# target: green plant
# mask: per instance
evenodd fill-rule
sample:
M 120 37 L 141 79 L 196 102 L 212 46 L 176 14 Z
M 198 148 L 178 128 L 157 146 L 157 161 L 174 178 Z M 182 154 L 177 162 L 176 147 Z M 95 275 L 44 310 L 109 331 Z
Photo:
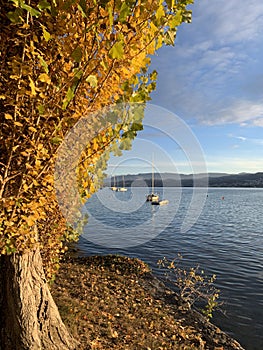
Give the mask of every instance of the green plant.
M 213 311 L 219 306 L 218 300 L 219 296 L 219 290 L 213 285 L 216 279 L 216 275 L 212 275 L 211 277 L 207 277 L 204 273 L 204 271 L 200 269 L 199 265 L 187 269 L 180 267 L 180 263 L 182 260 L 182 255 L 178 254 L 176 258 L 170 261 L 165 257 L 158 261 L 159 268 L 163 269 L 165 277 L 171 287 L 177 291 L 179 306 L 182 310 L 188 310 L 194 307 L 198 309 L 208 319 L 212 318 Z

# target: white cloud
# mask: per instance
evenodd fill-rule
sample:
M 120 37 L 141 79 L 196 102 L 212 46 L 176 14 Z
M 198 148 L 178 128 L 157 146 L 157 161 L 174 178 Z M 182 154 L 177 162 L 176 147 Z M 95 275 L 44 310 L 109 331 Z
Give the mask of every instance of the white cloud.
M 258 126 L 263 127 L 263 117 L 259 118 L 257 118 L 253 120 L 253 124 L 254 126 Z
M 203 123 L 209 125 L 214 125 L 234 123 L 238 123 L 241 125 L 249 125 L 249 121 L 254 125 L 263 126 L 262 118 L 263 116 L 263 103 L 254 103 L 251 101 L 238 100 L 232 102 L 232 104 L 228 103 L 226 106 L 212 111 L 212 112 L 216 118 L 211 119 L 209 114 L 205 116 L 199 116 Z
M 193 22 L 180 28 L 175 48 L 164 48 L 153 61 L 155 66 L 160 73 L 155 102 L 177 113 L 181 117 L 187 119 L 194 118 L 208 125 L 231 123 L 237 123 L 258 126 L 262 126 L 263 106 L 263 67 L 260 60 L 263 55 L 263 0 L 252 0 L 248 2 L 218 0 L 211 2 L 211 0 L 200 0 L 193 5 Z
M 219 0 L 211 2 L 211 0 L 199 0 L 199 7 L 196 3 L 193 7 L 193 22 L 195 22 L 195 11 L 197 11 L 196 20 L 200 28 L 204 28 L 206 37 L 212 36 L 217 43 L 225 45 L 227 43 L 238 43 L 257 39 L 261 32 L 263 27 L 263 2 L 259 0 L 251 0 L 248 2 L 240 2 L 240 0 L 230 0 L 232 1 Z
M 231 137 L 242 141 L 246 141 L 248 139 L 246 137 L 240 136 L 228 135 Z
M 240 136 L 236 136 L 232 134 L 227 135 L 231 138 L 239 140 L 243 142 L 250 143 L 256 145 L 263 146 L 263 137 L 262 139 Z M 234 145 L 234 148 L 238 148 L 240 146 L 238 145 Z

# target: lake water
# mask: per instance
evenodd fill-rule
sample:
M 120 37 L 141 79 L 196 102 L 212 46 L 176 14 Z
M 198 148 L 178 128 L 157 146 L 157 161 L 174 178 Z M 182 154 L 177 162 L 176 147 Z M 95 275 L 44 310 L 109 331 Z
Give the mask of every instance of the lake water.
M 182 266 L 186 267 L 199 265 L 204 270 L 206 275 L 216 274 L 217 278 L 215 284 L 220 290 L 220 300 L 224 302 L 223 308 L 227 315 L 217 312 L 212 321 L 223 330 L 238 340 L 245 349 L 252 350 L 263 350 L 263 189 L 249 189 L 209 188 L 207 194 L 205 189 L 200 189 L 194 194 L 191 188 L 173 188 L 157 189 L 170 203 L 165 206 L 153 206 L 149 203 L 145 203 L 146 188 L 132 188 L 125 192 L 114 192 L 106 188 L 100 191 L 87 202 L 85 206 L 91 221 L 85 228 L 78 245 L 81 255 L 106 254 L 122 254 L 142 259 L 150 265 L 154 272 L 158 274 L 157 261 L 165 256 L 170 259 L 175 258 L 179 252 L 183 257 Z M 190 228 L 188 232 L 185 227 Z

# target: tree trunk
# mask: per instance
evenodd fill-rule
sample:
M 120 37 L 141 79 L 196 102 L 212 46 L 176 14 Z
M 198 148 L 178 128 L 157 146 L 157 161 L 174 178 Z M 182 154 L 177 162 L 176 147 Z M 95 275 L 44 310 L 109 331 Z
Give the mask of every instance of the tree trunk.
M 3 350 L 67 350 L 78 349 L 77 343 L 71 336 L 67 330 L 61 319 L 56 305 L 51 295 L 45 278 L 39 248 L 33 251 L 25 253 L 21 255 L 15 254 L 7 256 L 0 256 L 0 349 Z

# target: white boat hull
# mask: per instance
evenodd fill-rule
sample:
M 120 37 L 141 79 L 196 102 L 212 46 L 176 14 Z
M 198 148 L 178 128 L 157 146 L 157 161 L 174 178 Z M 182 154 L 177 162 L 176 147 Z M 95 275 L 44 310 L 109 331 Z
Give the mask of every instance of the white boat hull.
M 152 205 L 165 205 L 169 203 L 169 201 L 167 200 L 159 200 L 157 201 L 152 201 Z
M 127 190 L 127 188 L 118 188 L 118 191 L 121 192 L 126 192 Z

